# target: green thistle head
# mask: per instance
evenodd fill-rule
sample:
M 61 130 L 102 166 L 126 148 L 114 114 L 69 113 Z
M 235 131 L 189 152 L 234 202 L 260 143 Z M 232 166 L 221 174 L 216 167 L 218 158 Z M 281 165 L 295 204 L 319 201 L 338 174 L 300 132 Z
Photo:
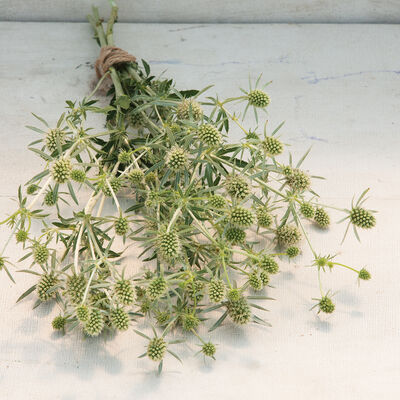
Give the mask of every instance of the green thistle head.
M 254 220 L 254 216 L 251 211 L 245 208 L 238 206 L 233 208 L 232 209 L 230 215 L 230 220 L 232 224 L 238 227 L 244 228 L 248 228 L 249 227 L 253 224 Z
M 273 221 L 272 215 L 271 215 L 265 207 L 259 207 L 256 212 L 257 222 L 258 226 L 263 228 L 267 228 L 270 227 Z
M 67 280 L 66 289 L 67 296 L 69 297 L 70 302 L 74 305 L 78 305 L 82 302 L 87 283 L 87 282 L 83 274 L 74 274 L 69 276 Z
M 210 124 L 202 124 L 198 129 L 198 136 L 200 140 L 200 141 L 209 146 L 215 146 L 221 143 L 222 139 L 222 137 L 220 131 L 214 126 Z
M 358 277 L 360 278 L 358 279 L 365 280 L 370 280 L 371 278 L 371 274 L 364 268 L 362 268 L 359 272 Z
M 286 249 L 286 254 L 289 258 L 293 258 L 297 257 L 300 253 L 300 249 L 298 247 L 294 246 L 291 246 Z
M 131 152 L 124 150 L 122 150 L 118 155 L 118 161 L 122 164 L 129 164 L 131 161 Z
M 300 206 L 300 211 L 302 215 L 306 218 L 310 218 L 310 219 L 314 218 L 315 212 L 315 210 L 312 204 L 307 202 L 303 202 Z
M 234 289 L 229 289 L 229 291 L 227 293 L 227 299 L 232 302 L 235 302 L 240 300 L 243 296 L 242 291 L 236 288 L 232 288 Z
M 228 309 L 228 314 L 233 321 L 234 322 L 241 325 L 245 324 L 249 322 L 251 317 L 251 312 L 250 307 L 247 301 L 243 296 L 239 300 L 235 301 L 228 301 L 227 307 Z
M 50 189 L 46 194 L 44 198 L 44 204 L 49 207 L 53 206 L 57 203 L 58 197 L 59 196 L 52 191 Z
M 374 215 L 369 211 L 365 209 L 358 207 L 356 207 L 351 210 L 350 215 L 350 220 L 354 225 L 363 229 L 370 229 L 376 225 L 376 220 Z
M 73 169 L 71 172 L 70 178 L 74 181 L 80 183 L 84 183 L 86 179 L 86 174 L 83 170 L 77 169 Z
M 85 305 L 81 305 L 76 308 L 76 315 L 79 321 L 82 322 L 87 322 L 89 318 L 90 312 L 89 308 Z
M 179 171 L 184 170 L 188 162 L 188 156 L 185 150 L 179 147 L 175 146 L 168 152 L 166 159 L 166 164 L 171 170 L 175 171 Z
M 43 302 L 50 300 L 50 299 L 55 297 L 56 293 L 56 290 L 53 290 L 55 286 L 59 283 L 58 279 L 52 274 L 48 274 L 46 273 L 41 276 L 38 283 L 37 283 L 36 287 L 38 298 Z
M 301 233 L 297 227 L 293 225 L 284 225 L 276 230 L 276 236 L 279 244 L 288 247 L 286 246 L 291 246 L 297 244 L 301 239 Z
M 229 175 L 226 177 L 225 186 L 227 191 L 229 195 L 233 197 L 233 198 L 242 199 L 246 198 L 251 192 L 250 186 L 247 180 L 243 177 L 239 175 Z
M 226 230 L 225 236 L 226 234 L 226 238 L 232 245 L 236 245 L 244 242 L 246 237 L 246 232 L 243 230 L 239 228 L 235 227 L 231 227 Z
M 162 360 L 164 358 L 167 347 L 167 344 L 163 338 L 159 337 L 160 338 L 153 338 L 149 343 L 147 349 L 147 356 L 153 361 L 158 362 Z
M 151 281 L 147 289 L 147 293 L 150 299 L 154 300 L 162 296 L 166 290 L 167 288 L 167 284 L 166 280 L 162 277 L 156 277 Z
M 203 112 L 201 107 L 199 103 L 193 100 L 189 99 L 185 99 L 178 105 L 177 110 L 177 115 L 178 119 L 185 120 L 189 120 L 191 116 L 196 122 L 202 118 Z
M 121 179 L 117 177 L 113 177 L 109 179 L 109 181 L 110 185 L 115 195 L 119 192 L 123 185 Z M 105 180 L 102 184 L 102 190 L 105 196 L 110 197 L 112 196 L 112 193 L 106 181 Z
M 302 192 L 310 188 L 311 182 L 310 178 L 304 171 L 297 169 L 293 169 L 291 173 L 286 177 L 286 181 L 287 183 L 293 191 L 298 192 Z
M 214 303 L 218 303 L 222 301 L 225 295 L 225 292 L 226 288 L 224 283 L 221 279 L 217 279 L 216 278 L 212 279 L 208 286 L 208 293 L 210 300 Z
M 216 347 L 213 343 L 209 342 L 203 344 L 201 351 L 205 356 L 213 358 L 216 352 Z
M 261 269 L 270 274 L 275 274 L 279 272 L 279 266 L 278 264 L 272 256 L 265 254 L 261 256 L 259 261 L 258 264 Z
M 61 146 L 65 143 L 65 133 L 61 130 L 57 128 L 56 129 L 52 129 L 46 134 L 45 141 L 46 146 L 51 153 L 57 149 L 57 140 Z
M 254 271 L 249 275 L 249 279 L 248 281 L 252 289 L 256 291 L 260 291 L 263 287 L 263 283 L 260 276 L 257 272 L 258 271 Z
M 327 296 L 323 296 L 325 297 L 322 297 L 318 304 L 319 308 L 319 312 L 321 312 L 321 311 L 325 313 L 330 314 L 335 310 L 335 305 L 331 299 Z
M 167 260 L 172 260 L 178 257 L 180 250 L 181 244 L 180 246 L 180 241 L 178 235 L 173 231 L 165 232 L 159 233 L 158 237 L 159 249 L 162 257 Z
M 141 112 L 136 112 L 134 113 L 130 113 L 128 117 L 128 121 L 131 127 L 134 128 L 140 128 L 145 122 L 145 118 L 142 114 Z
M 100 310 L 96 308 L 94 308 L 90 310 L 89 318 L 87 321 L 84 326 L 84 332 L 88 335 L 94 337 L 98 336 L 103 331 L 104 325 L 104 319 L 102 315 Z
M 60 315 L 56 317 L 55 317 L 52 322 L 52 326 L 54 330 L 62 330 L 65 328 L 66 322 L 67 319 L 64 317 Z
M 112 324 L 117 330 L 121 331 L 125 331 L 129 328 L 129 324 L 130 320 L 128 314 L 121 308 L 117 308 L 113 310 L 112 310 L 110 314 L 110 319 Z
M 190 313 L 186 313 L 181 316 L 181 320 L 182 328 L 187 331 L 189 331 L 196 330 L 200 322 L 200 320 L 194 315 Z
M 282 167 L 282 171 L 283 175 L 285 175 L 287 178 L 290 174 L 291 175 L 293 170 L 291 166 L 287 165 Z
M 130 281 L 128 280 L 123 279 L 116 282 L 114 288 L 114 292 L 116 296 L 120 303 L 124 305 L 132 305 L 132 304 L 134 300 L 134 290 Z
M 248 93 L 248 101 L 250 105 L 256 107 L 260 108 L 264 108 L 268 106 L 270 102 L 270 98 L 269 97 L 264 91 L 257 89 L 253 90 Z
M 261 144 L 263 149 L 266 154 L 272 157 L 279 155 L 283 152 L 283 145 L 280 141 L 280 140 L 272 136 L 267 136 Z
M 70 175 L 72 171 L 72 165 L 70 159 L 66 158 L 63 157 L 55 161 L 52 166 L 51 171 L 52 176 L 55 182 L 62 184 L 68 182 L 70 178 Z
M 171 314 L 169 312 L 165 311 L 158 311 L 155 316 L 157 323 L 159 326 L 163 326 L 167 325 L 171 318 Z
M 330 225 L 330 218 L 328 213 L 323 208 L 319 207 L 315 210 L 314 220 L 318 227 L 325 229 L 326 228 Z
M 30 195 L 34 194 L 38 189 L 39 188 L 38 185 L 34 184 L 32 184 L 28 186 L 26 190 L 27 194 Z
M 46 263 L 48 259 L 49 255 L 49 251 L 46 245 L 42 245 L 38 244 L 34 246 L 33 251 L 33 256 L 34 260 L 37 264 L 42 265 Z
M 216 209 L 220 209 L 225 207 L 226 203 L 225 199 L 223 196 L 219 195 L 213 195 L 208 199 L 208 203 L 211 208 Z
M 190 282 L 186 285 L 186 290 L 190 299 L 193 301 L 196 301 L 196 303 L 200 302 L 203 298 L 204 297 L 204 293 L 205 283 L 199 280 L 195 280 Z
M 144 173 L 141 169 L 137 168 L 135 169 L 134 169 L 128 174 L 128 178 L 131 183 L 135 185 L 139 185 L 143 182 L 144 178 Z
M 22 229 L 18 230 L 15 236 L 16 236 L 16 241 L 19 243 L 23 243 L 27 240 L 28 236 L 28 232 L 26 230 Z
M 267 286 L 268 285 L 270 281 L 270 277 L 268 273 L 266 271 L 262 270 L 260 273 L 260 278 L 262 282 L 263 286 Z
M 127 234 L 129 230 L 129 223 L 127 218 L 120 216 L 116 221 L 114 226 L 115 228 L 115 233 L 120 236 L 123 236 Z

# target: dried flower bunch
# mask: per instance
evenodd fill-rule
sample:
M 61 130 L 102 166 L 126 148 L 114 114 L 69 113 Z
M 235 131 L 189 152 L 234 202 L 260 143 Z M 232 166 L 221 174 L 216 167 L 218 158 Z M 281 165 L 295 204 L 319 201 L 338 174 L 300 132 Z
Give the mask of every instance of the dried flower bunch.
M 375 224 L 374 212 L 363 207 L 367 189 L 348 210 L 323 205 L 311 186 L 314 178 L 301 168 L 307 153 L 294 165 L 290 155 L 288 164 L 283 162 L 285 147 L 279 136 L 280 125 L 269 134 L 265 123 L 264 132 L 246 129 L 238 115 L 229 111 L 229 105 L 244 103 L 243 119 L 249 109 L 253 109 L 257 123 L 271 101 L 258 80 L 238 97 L 222 100 L 217 97 L 198 98 L 208 89 L 180 91 L 174 88 L 173 80 L 152 77 L 148 63 L 142 60 L 143 68 L 134 62 L 111 66 L 91 95 L 80 102 L 67 101 L 67 108 L 53 128 L 39 116 L 41 127 L 29 127 L 39 135 L 29 148 L 45 161 L 45 168 L 18 190 L 18 209 L 3 222 L 12 227 L 12 235 L 26 252 L 22 260 L 32 260 L 30 268 L 23 271 L 37 276 L 37 282 L 21 295 L 20 300 L 34 292 L 37 298 L 35 308 L 44 302 L 56 301 L 61 313 L 52 322 L 53 329 L 65 331 L 79 329 L 89 336 L 97 336 L 106 330 L 124 331 L 134 328 L 143 317 L 152 327 L 152 338 L 136 329 L 137 333 L 148 340 L 145 356 L 159 363 L 159 370 L 167 353 L 179 359 L 170 346 L 181 341 L 174 336 L 179 331 L 197 336 L 201 355 L 214 358 L 217 346 L 198 332 L 203 325 L 213 332 L 227 318 L 239 325 L 250 323 L 267 324 L 256 312 L 264 309 L 258 301 L 269 299 L 263 290 L 279 271 L 279 264 L 300 255 L 302 241 L 310 247 L 319 282 L 320 295 L 315 306 L 319 312 L 333 313 L 335 306 L 329 292 L 322 289 L 321 272 L 342 267 L 354 271 L 361 280 L 371 279 L 367 269 L 359 270 L 338 262 L 334 256 L 317 254 L 306 231 L 306 224 L 311 223 L 322 229 L 328 228 L 331 218 L 326 210 L 330 208 L 343 212 L 350 228 L 371 229 Z M 118 10 L 114 5 L 105 31 L 96 7 L 89 18 L 100 46 L 113 46 L 113 27 Z M 122 251 L 116 251 L 118 242 L 126 248 L 133 243 L 143 246 L 139 272 L 132 271 Z M 92 98 L 103 81 L 112 78 L 110 105 L 100 108 Z M 88 126 L 87 115 L 102 112 L 107 120 L 105 132 L 96 132 Z M 13 279 L 10 269 L 12 263 L 5 255 L 6 244 L 0 255 L 0 267 Z M 239 144 L 228 141 L 231 125 L 244 132 Z M 129 198 L 130 207 L 124 210 L 120 204 L 121 198 Z M 115 212 L 104 214 L 105 202 L 111 203 Z M 42 225 L 40 229 L 31 228 L 33 222 Z M 69 203 L 76 203 L 74 213 Z

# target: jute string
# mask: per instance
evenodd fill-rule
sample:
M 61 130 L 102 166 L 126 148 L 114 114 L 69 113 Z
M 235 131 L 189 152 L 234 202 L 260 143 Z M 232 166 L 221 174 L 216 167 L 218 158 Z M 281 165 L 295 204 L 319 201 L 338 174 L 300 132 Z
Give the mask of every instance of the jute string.
M 96 74 L 99 79 L 108 71 L 108 69 L 114 65 L 124 63 L 135 62 L 136 58 L 124 50 L 120 48 L 113 46 L 106 46 L 101 48 L 99 57 L 96 61 L 95 66 Z

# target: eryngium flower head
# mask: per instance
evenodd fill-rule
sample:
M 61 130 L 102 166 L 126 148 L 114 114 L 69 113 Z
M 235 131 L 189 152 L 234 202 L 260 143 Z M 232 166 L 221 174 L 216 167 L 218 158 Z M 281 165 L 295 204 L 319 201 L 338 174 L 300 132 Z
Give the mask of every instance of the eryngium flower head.
M 291 174 L 290 174 L 286 177 L 286 181 L 287 183 L 293 191 L 298 192 L 302 192 L 308 189 L 309 189 L 311 182 L 310 177 L 303 171 L 299 169 L 293 169 Z
M 74 181 L 80 183 L 84 183 L 86 179 L 86 174 L 83 170 L 77 169 L 73 169 L 71 172 L 70 178 Z
M 350 215 L 350 219 L 353 224 L 358 227 L 365 229 L 369 229 L 375 226 L 376 222 L 375 216 L 369 211 L 365 209 L 358 207 L 356 207 L 351 210 Z
M 262 108 L 264 108 L 268 106 L 270 102 L 270 99 L 268 95 L 263 91 L 259 89 L 251 90 L 248 94 L 248 100 L 249 104 L 255 107 Z
M 242 228 L 246 228 L 252 225 L 254 221 L 254 216 L 251 211 L 245 208 L 238 206 L 233 208 L 232 209 L 230 215 L 230 220 L 232 224 Z
M 124 236 L 129 230 L 129 226 L 128 219 L 124 217 L 120 217 L 116 220 L 115 225 L 115 233 L 120 236 Z
M 83 274 L 73 274 L 67 278 L 66 291 L 68 297 L 73 305 L 78 305 L 82 302 L 87 283 L 87 282 Z
M 154 300 L 158 298 L 164 293 L 167 288 L 167 284 L 164 278 L 162 277 L 156 277 L 151 281 L 147 289 L 147 293 L 150 299 Z
M 158 325 L 163 326 L 167 325 L 171 317 L 171 314 L 167 311 L 160 311 L 156 313 L 155 318 L 157 322 Z
M 231 227 L 226 230 L 225 236 L 226 234 L 226 239 L 233 245 L 243 243 L 246 237 L 246 232 L 243 230 L 239 228 L 235 227 Z
M 220 279 L 214 279 L 216 278 L 212 279 L 208 286 L 208 294 L 210 299 L 212 303 L 217 303 L 222 301 L 225 295 L 225 292 L 226 288 L 224 282 Z
M 228 193 L 228 194 L 235 198 L 239 199 L 243 199 L 249 195 L 251 191 L 248 181 L 243 177 L 239 175 L 235 175 L 231 174 L 233 175 L 229 175 L 226 177 L 225 186 Z
M 197 330 L 196 329 L 201 321 L 194 315 L 190 313 L 186 313 L 181 316 L 181 320 L 182 328 L 187 331 Z
M 325 209 L 318 207 L 317 209 L 316 207 L 314 218 L 315 223 L 321 228 L 327 228 L 330 224 L 330 219 L 329 215 L 325 210 Z
M 72 166 L 71 161 L 67 158 L 63 157 L 55 161 L 52 166 L 51 171 L 52 176 L 55 182 L 61 184 L 66 182 L 69 181 L 71 172 L 72 172 Z
M 56 317 L 55 317 L 52 322 L 52 326 L 54 330 L 63 330 L 65 326 L 66 322 L 66 318 L 60 315 Z
M 260 278 L 262 282 L 263 286 L 267 286 L 269 284 L 270 278 L 269 274 L 265 271 L 263 269 L 260 273 Z
M 312 219 L 313 218 L 315 214 L 315 210 L 312 204 L 307 202 L 303 202 L 300 206 L 300 211 L 301 213 L 304 217 Z
M 186 290 L 190 299 L 193 301 L 196 301 L 196 303 L 200 302 L 204 296 L 204 291 L 205 283 L 199 280 L 195 280 L 190 282 L 186 285 Z
M 104 319 L 99 309 L 94 308 L 90 311 L 89 318 L 87 321 L 84 326 L 84 330 L 87 335 L 94 337 L 99 335 L 102 331 L 104 327 Z
M 291 246 L 297 243 L 301 240 L 301 233 L 297 227 L 292 225 L 285 225 L 277 229 L 276 234 L 277 239 L 279 244 L 283 245 L 284 246 Z
M 52 129 L 46 134 L 45 141 L 46 147 L 52 152 L 57 149 L 57 139 L 61 147 L 65 142 L 65 133 L 61 130 L 57 128 L 56 129 Z
M 53 289 L 58 283 L 58 279 L 52 274 L 43 274 L 40 278 L 40 279 L 36 286 L 38 298 L 43 302 L 47 301 L 52 298 L 56 296 L 56 290 L 50 290 Z
M 28 236 L 28 232 L 23 229 L 20 229 L 16 234 L 16 241 L 19 243 L 23 243 L 27 240 Z
M 229 290 L 227 294 L 227 299 L 230 301 L 234 302 L 240 300 L 241 297 L 242 299 L 242 292 L 241 290 L 236 288 L 233 288 Z
M 131 159 L 131 152 L 124 150 L 118 154 L 118 161 L 122 164 L 126 164 L 130 163 Z
M 141 184 L 143 181 L 144 177 L 144 173 L 141 169 L 137 168 L 135 169 L 134 169 L 128 174 L 128 178 L 132 184 L 137 185 Z
M 114 287 L 114 292 L 116 296 L 120 303 L 124 305 L 130 305 L 133 303 L 134 299 L 134 290 L 130 281 L 123 279 L 118 281 L 117 281 Z
M 187 99 L 185 99 L 178 105 L 177 110 L 177 116 L 178 118 L 184 120 L 188 120 L 191 116 L 195 121 L 200 120 L 203 114 L 202 108 L 201 107 L 199 103 L 193 100 Z
M 261 279 L 261 278 L 257 272 L 258 271 L 253 271 L 249 276 L 249 280 L 248 280 L 251 287 L 256 291 L 260 291 L 263 287 L 263 283 Z
M 49 190 L 46 194 L 44 198 L 44 204 L 49 207 L 54 206 L 57 202 L 57 197 L 58 197 L 53 191 Z
M 216 352 L 216 347 L 213 343 L 209 342 L 203 344 L 201 352 L 206 356 L 213 358 Z
M 363 280 L 367 280 L 371 279 L 371 274 L 364 268 L 362 268 L 359 272 L 358 276 L 359 278 L 359 279 Z
M 295 246 L 291 246 L 286 249 L 286 254 L 289 258 L 293 258 L 298 256 L 300 254 L 300 250 L 299 248 Z
M 160 338 L 154 338 L 149 342 L 147 350 L 147 354 L 150 359 L 156 362 L 157 362 L 161 361 L 164 357 L 167 348 L 167 344 L 163 338 L 159 337 Z
M 209 146 L 213 146 L 217 145 L 221 142 L 222 138 L 220 131 L 214 126 L 210 124 L 202 124 L 198 129 L 198 136 L 200 140 L 204 143 Z
M 278 264 L 272 256 L 264 254 L 260 258 L 259 262 L 258 263 L 259 267 L 266 272 L 272 274 L 276 274 L 279 270 L 279 266 Z
M 261 144 L 263 149 L 267 155 L 272 156 L 276 156 L 282 153 L 283 151 L 283 144 L 276 138 L 272 136 L 267 136 Z
M 46 263 L 48 259 L 49 255 L 49 251 L 47 247 L 45 245 L 41 245 L 37 244 L 39 245 L 35 245 L 33 249 L 33 255 L 34 261 L 38 264 L 42 265 Z
M 167 260 L 171 260 L 175 259 L 179 255 L 180 249 L 180 241 L 178 235 L 173 231 L 168 232 L 163 232 L 158 235 L 159 250 L 162 257 Z
M 210 207 L 215 209 L 219 209 L 223 208 L 226 204 L 226 202 L 223 196 L 219 195 L 213 195 L 208 199 L 208 203 Z
M 247 301 L 244 297 L 240 297 L 237 301 L 228 301 L 227 306 L 228 310 L 228 314 L 235 323 L 243 325 L 249 322 L 251 317 L 251 312 L 250 307 Z
M 188 156 L 185 150 L 179 147 L 175 146 L 168 152 L 166 160 L 167 167 L 174 171 L 179 171 L 184 169 L 188 161 Z
M 89 308 L 85 305 L 81 305 L 76 308 L 76 315 L 79 321 L 82 322 L 87 322 L 89 318 L 90 312 Z
M 110 315 L 110 319 L 113 326 L 117 329 L 121 331 L 125 331 L 129 328 L 129 324 L 130 320 L 128 314 L 121 308 L 117 308 L 113 310 L 112 310 Z
M 271 225 L 273 220 L 272 216 L 265 207 L 259 207 L 256 212 L 257 222 L 258 226 L 263 228 L 267 228 Z
M 335 305 L 332 301 L 328 296 L 323 296 L 325 297 L 322 297 L 318 304 L 319 308 L 319 312 L 321 311 L 328 314 L 333 313 L 333 312 L 335 309 Z
M 34 184 L 32 184 L 28 186 L 26 190 L 27 194 L 30 195 L 34 194 L 38 189 L 38 185 Z
M 122 182 L 120 178 L 116 177 L 112 177 L 109 181 L 111 187 L 115 195 L 118 193 L 122 186 Z M 102 187 L 102 190 L 105 196 L 110 197 L 112 196 L 112 193 L 109 186 L 105 180 Z

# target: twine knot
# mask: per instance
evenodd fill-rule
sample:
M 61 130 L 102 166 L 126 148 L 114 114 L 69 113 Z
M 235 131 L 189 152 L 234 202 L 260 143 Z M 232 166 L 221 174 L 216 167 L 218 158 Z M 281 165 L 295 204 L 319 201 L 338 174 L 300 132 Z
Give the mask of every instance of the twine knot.
M 108 71 L 108 69 L 114 65 L 124 63 L 135 62 L 136 58 L 124 50 L 118 47 L 112 46 L 106 46 L 101 48 L 99 58 L 96 60 L 95 67 L 96 74 L 99 79 Z

